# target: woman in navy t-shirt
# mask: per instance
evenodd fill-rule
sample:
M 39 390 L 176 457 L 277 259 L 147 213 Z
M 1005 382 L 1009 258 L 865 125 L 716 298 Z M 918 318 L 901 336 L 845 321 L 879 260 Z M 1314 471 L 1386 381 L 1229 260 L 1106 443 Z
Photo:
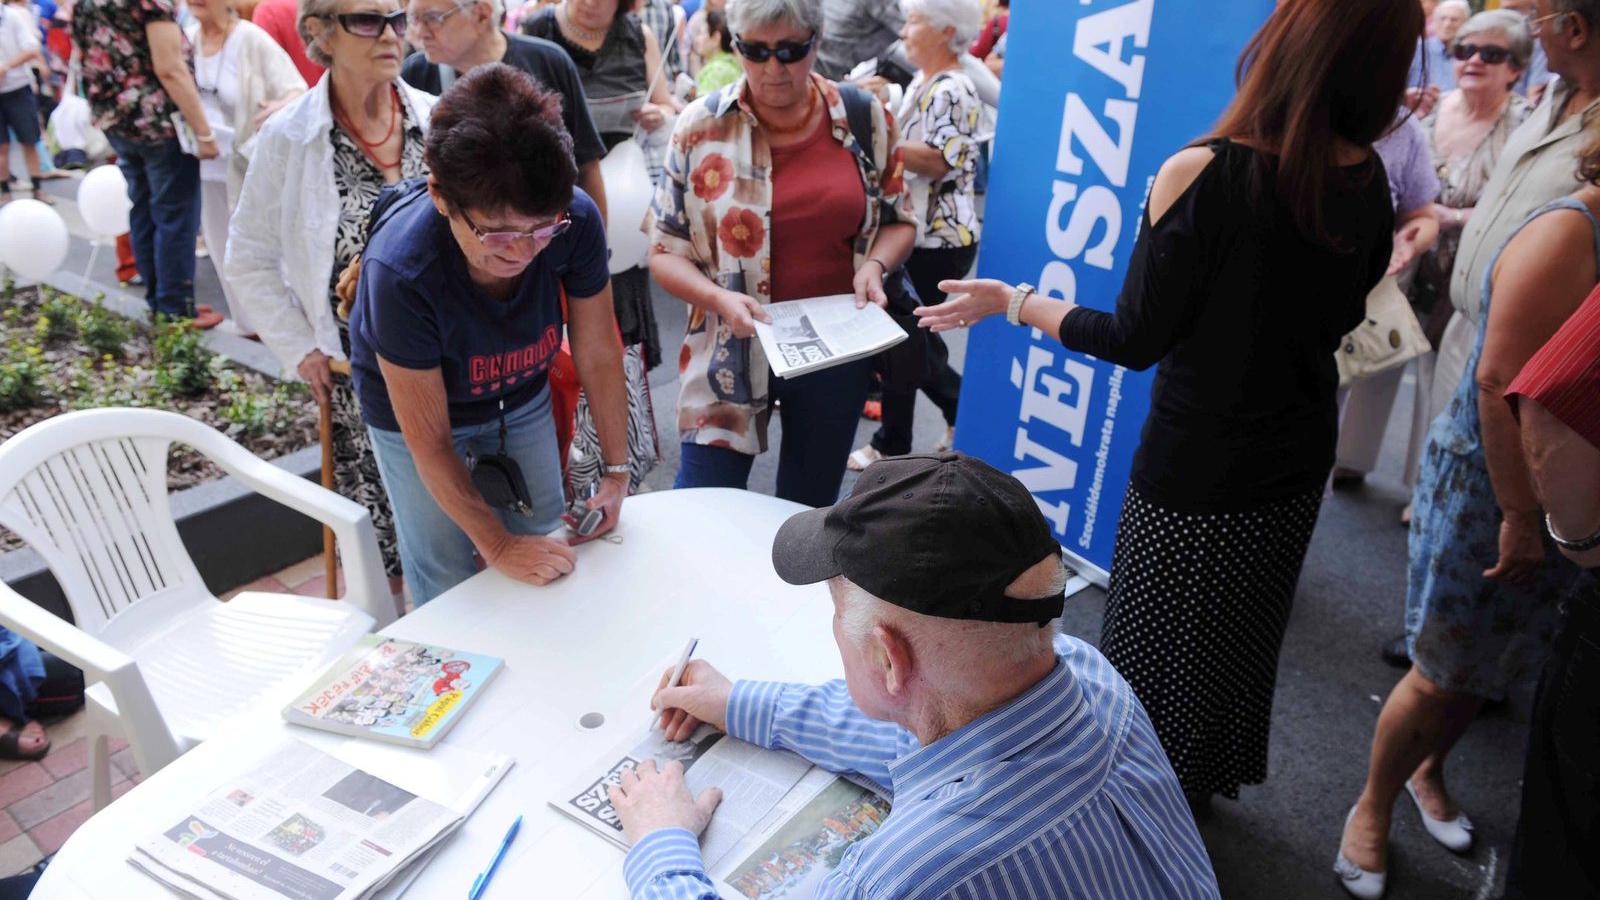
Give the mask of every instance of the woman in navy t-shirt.
M 577 172 L 557 99 L 513 67 L 496 64 L 475 69 L 444 94 L 434 111 L 426 145 L 430 180 L 400 195 L 381 213 L 365 253 L 351 327 L 353 376 L 360 403 L 395 516 L 405 577 L 419 606 L 475 573 L 474 549 L 492 566 L 519 580 L 542 585 L 572 571 L 575 557 L 565 540 L 543 536 L 559 528 L 565 498 L 546 373 L 568 326 L 575 365 L 593 409 L 607 469 L 590 507 L 605 509 L 605 519 L 591 538 L 615 526 L 628 484 L 625 384 L 611 298 L 603 220 L 591 198 L 574 187 Z M 519 470 L 527 489 L 524 503 L 491 505 L 475 484 L 470 466 L 488 456 L 504 456 Z M 561 289 L 569 298 L 570 322 L 563 323 Z

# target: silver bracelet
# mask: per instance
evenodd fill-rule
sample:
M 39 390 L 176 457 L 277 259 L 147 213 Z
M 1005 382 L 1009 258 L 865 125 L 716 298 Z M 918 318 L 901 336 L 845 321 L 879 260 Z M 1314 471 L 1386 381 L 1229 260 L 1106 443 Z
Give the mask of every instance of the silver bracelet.
M 1585 538 L 1574 540 L 1569 540 L 1562 537 L 1557 533 L 1548 512 L 1544 519 L 1547 533 L 1558 546 L 1568 551 L 1581 552 L 1600 547 L 1600 529 Z

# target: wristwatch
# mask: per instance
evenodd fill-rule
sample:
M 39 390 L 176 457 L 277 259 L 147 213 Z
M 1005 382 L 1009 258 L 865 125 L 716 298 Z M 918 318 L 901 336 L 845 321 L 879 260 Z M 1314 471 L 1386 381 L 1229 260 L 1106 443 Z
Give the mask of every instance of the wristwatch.
M 1018 325 L 1022 324 L 1020 317 L 1023 306 L 1027 297 L 1032 294 L 1036 293 L 1036 288 L 1026 283 L 1021 283 L 1015 287 L 1006 311 L 1006 320 L 1013 325 Z
M 626 463 L 613 465 L 609 464 L 603 465 L 602 472 L 603 475 L 631 475 L 631 466 Z

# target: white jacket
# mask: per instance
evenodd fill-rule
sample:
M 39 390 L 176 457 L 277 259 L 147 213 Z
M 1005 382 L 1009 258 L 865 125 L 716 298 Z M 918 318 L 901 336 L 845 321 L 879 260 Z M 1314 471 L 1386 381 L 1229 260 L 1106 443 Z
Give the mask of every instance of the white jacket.
M 344 359 L 329 293 L 335 241 L 341 207 L 333 172 L 331 132 L 333 125 L 329 94 L 330 76 L 325 74 L 316 86 L 271 117 L 243 149 L 250 164 L 230 227 L 225 272 L 249 321 L 283 366 L 286 376 L 297 378 L 297 365 L 315 349 L 334 359 Z M 436 96 L 415 90 L 396 78 L 396 84 L 413 118 L 425 131 Z
M 237 204 L 247 170 L 247 158 L 240 148 L 248 144 L 255 131 L 253 120 L 263 102 L 276 100 L 295 90 L 306 91 L 306 84 L 286 51 L 265 31 L 248 20 L 234 22 L 235 31 L 230 40 L 237 42 L 235 50 L 239 82 L 237 91 L 238 103 L 233 112 L 233 121 L 226 123 L 234 132 L 234 150 L 228 161 L 227 193 L 230 209 Z M 196 22 L 187 32 L 195 55 L 199 55 L 200 27 Z

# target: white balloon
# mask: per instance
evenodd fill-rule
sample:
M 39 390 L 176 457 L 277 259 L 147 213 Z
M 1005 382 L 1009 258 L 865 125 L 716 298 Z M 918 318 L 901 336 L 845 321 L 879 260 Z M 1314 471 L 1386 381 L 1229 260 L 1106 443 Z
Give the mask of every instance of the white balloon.
M 629 139 L 615 146 L 600 163 L 602 178 L 605 188 L 608 218 L 607 241 L 610 252 L 609 270 L 614 275 L 644 263 L 649 247 L 649 236 L 641 229 L 652 198 L 653 190 L 642 150 L 635 140 Z
M 70 242 L 68 230 L 60 215 L 50 206 L 34 199 L 17 199 L 0 208 L 0 263 L 27 279 L 39 281 L 54 273 L 66 258 Z
M 97 236 L 109 239 L 130 231 L 129 216 L 132 204 L 128 196 L 126 181 L 118 166 L 111 164 L 97 167 L 88 173 L 79 186 L 77 197 L 79 211 L 85 223 Z

